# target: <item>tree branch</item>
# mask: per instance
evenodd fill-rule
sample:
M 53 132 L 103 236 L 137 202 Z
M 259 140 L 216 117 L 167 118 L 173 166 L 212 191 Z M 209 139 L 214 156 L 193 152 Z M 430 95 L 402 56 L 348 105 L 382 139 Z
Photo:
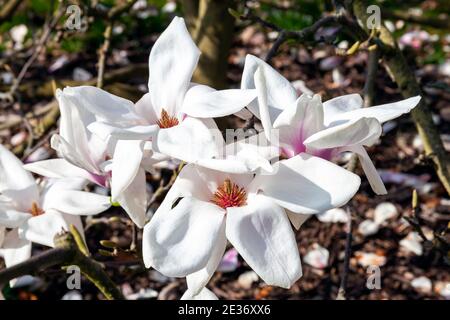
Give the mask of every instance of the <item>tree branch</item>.
M 75 265 L 79 267 L 81 271 L 104 295 L 108 300 L 119 299 L 125 299 L 120 291 L 108 276 L 104 270 L 101 264 L 85 255 L 80 249 L 77 244 L 72 233 L 64 232 L 55 236 L 55 248 L 44 252 L 31 258 L 26 261 L 0 271 L 0 288 L 9 281 L 20 276 L 27 274 L 33 274 L 37 271 L 44 270 L 47 268 L 58 265 Z M 71 226 L 72 232 L 77 229 Z M 78 237 L 78 230 L 74 235 Z
M 21 4 L 22 0 L 9 0 L 11 1 L 7 1 L 6 4 L 3 5 L 3 7 L 0 11 L 0 24 L 11 17 L 14 13 L 18 6 Z
M 411 114 L 424 146 L 426 156 L 433 161 L 435 169 L 440 180 L 449 195 L 450 193 L 450 164 L 448 154 L 444 148 L 439 132 L 433 122 L 431 112 L 423 97 L 418 106 L 411 111 Z M 415 77 L 414 73 L 397 45 L 395 40 L 391 33 L 383 26 L 380 27 L 378 39 L 380 51 L 384 60 L 386 69 L 397 84 L 404 98 L 420 95 L 424 96 L 419 84 Z M 361 23 L 365 31 L 368 33 L 371 31 L 367 28 L 367 23 L 368 15 L 366 11 L 368 4 L 363 0 L 355 0 L 349 8 Z

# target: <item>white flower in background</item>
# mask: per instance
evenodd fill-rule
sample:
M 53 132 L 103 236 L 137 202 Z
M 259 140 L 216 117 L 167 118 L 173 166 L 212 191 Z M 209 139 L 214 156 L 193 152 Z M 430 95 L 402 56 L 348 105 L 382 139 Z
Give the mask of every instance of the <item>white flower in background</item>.
M 146 162 L 150 161 L 151 151 L 143 149 L 139 159 L 134 161 L 133 154 L 129 154 L 120 148 L 120 141 L 117 144 L 119 152 L 114 153 L 116 162 L 110 159 L 111 150 L 115 145 L 114 141 L 103 140 L 88 131 L 85 127 L 95 121 L 97 117 L 90 111 L 96 104 L 111 106 L 110 116 L 115 117 L 114 104 L 121 103 L 132 103 L 124 99 L 110 95 L 103 90 L 97 89 L 93 91 L 86 87 L 75 87 L 57 91 L 56 96 L 61 111 L 60 128 L 60 133 L 52 136 L 51 145 L 61 158 L 47 160 L 30 163 L 25 165 L 26 169 L 41 175 L 52 178 L 84 178 L 100 186 L 112 189 L 112 201 L 117 202 L 123 207 L 130 217 L 139 227 L 143 227 L 145 223 L 146 205 L 147 200 L 145 176 Z M 124 157 L 128 161 L 126 166 L 121 167 L 116 164 L 124 165 L 123 161 Z M 122 179 L 127 179 L 127 184 L 122 184 Z M 137 167 L 133 167 L 134 162 L 138 163 Z M 141 161 L 143 157 L 147 161 Z M 127 178 L 131 174 L 133 178 Z
M 4 258 L 7 267 L 28 259 L 31 254 L 31 243 L 34 242 L 43 245 L 53 247 L 53 239 L 55 235 L 63 230 L 68 230 L 71 223 L 80 231 L 83 231 L 80 215 L 93 215 L 105 211 L 110 205 L 108 197 L 81 191 L 85 184 L 85 179 L 67 179 L 51 180 L 39 187 L 30 173 L 23 168 L 23 164 L 8 150 L 0 145 L 0 251 L 0 255 Z M 5 228 L 11 231 L 5 232 Z
M 247 55 L 241 85 L 242 89 L 249 89 L 256 88 L 258 92 L 258 103 L 253 102 L 247 108 L 260 119 L 266 132 L 275 129 L 279 130 L 279 146 L 283 155 L 289 158 L 302 152 L 306 152 L 330 160 L 338 153 L 348 151 L 357 153 L 364 171 L 374 192 L 378 194 L 385 194 L 386 190 L 380 177 L 364 148 L 373 144 L 380 136 L 382 132 L 381 124 L 408 112 L 420 102 L 420 96 L 414 97 L 397 102 L 367 108 L 363 108 L 363 100 L 359 94 L 351 94 L 335 98 L 322 103 L 319 95 L 310 96 L 304 95 L 298 97 L 291 83 L 265 62 L 251 55 Z
M 301 266 L 295 237 L 284 209 L 286 208 L 295 213 L 316 214 L 346 203 L 358 191 L 360 180 L 358 176 L 328 161 L 304 153 L 289 159 L 280 161 L 276 164 L 278 168 L 270 175 L 236 174 L 225 173 L 190 164 L 183 168 L 174 184 L 151 220 L 144 228 L 143 243 L 143 257 L 146 266 L 154 268 L 167 276 L 176 277 L 186 277 L 189 289 L 195 295 L 205 286 L 222 259 L 228 239 L 252 269 L 268 284 L 288 288 L 301 276 Z

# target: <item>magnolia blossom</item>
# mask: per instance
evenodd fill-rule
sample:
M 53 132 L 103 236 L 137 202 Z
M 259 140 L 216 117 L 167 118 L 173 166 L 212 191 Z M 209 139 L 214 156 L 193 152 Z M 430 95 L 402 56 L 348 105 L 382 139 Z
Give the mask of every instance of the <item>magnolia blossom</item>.
M 194 296 L 204 287 L 216 269 L 224 253 L 228 239 L 245 260 L 266 283 L 288 288 L 301 276 L 302 272 L 296 241 L 284 208 L 296 213 L 315 214 L 346 203 L 358 190 L 360 183 L 358 176 L 332 163 L 317 157 L 303 153 L 289 159 L 276 162 L 276 168 L 271 175 L 233 174 L 209 169 L 192 164 L 185 166 L 150 222 L 144 227 L 143 244 L 143 256 L 146 267 L 153 267 L 167 276 L 182 277 L 186 276 L 190 293 Z
M 23 164 L 8 150 L 0 144 L 0 255 L 4 258 L 7 267 L 23 261 L 29 258 L 31 254 L 31 243 L 33 242 L 52 247 L 54 246 L 53 239 L 56 234 L 62 230 L 67 230 L 72 223 L 79 231 L 83 231 L 80 215 L 92 215 L 105 211 L 109 206 L 109 198 L 104 196 L 87 192 L 79 191 L 85 184 L 85 179 L 64 179 L 48 181 L 39 187 L 30 173 L 23 169 Z
M 397 102 L 367 108 L 363 108 L 363 101 L 360 95 L 352 94 L 338 97 L 322 103 L 319 95 L 309 96 L 304 94 L 298 97 L 294 88 L 284 77 L 262 60 L 251 55 L 247 55 L 242 80 L 241 87 L 245 89 L 256 88 L 258 92 L 258 103 L 254 102 L 247 108 L 260 119 L 266 132 L 276 129 L 279 135 L 279 141 L 272 141 L 272 143 L 277 144 L 282 154 L 288 158 L 304 152 L 329 160 L 340 152 L 349 151 L 357 153 L 363 169 L 374 192 L 378 194 L 386 194 L 386 190 L 382 181 L 363 146 L 371 146 L 380 136 L 382 132 L 381 124 L 408 112 L 420 102 L 420 96 L 414 97 Z
M 116 201 L 121 193 L 129 186 L 139 173 L 145 151 L 151 148 L 154 152 L 151 161 L 147 161 L 147 166 L 171 157 L 188 162 L 195 162 L 219 157 L 221 150 L 215 134 L 216 124 L 210 119 L 198 119 L 193 117 L 225 116 L 239 111 L 256 97 L 256 91 L 236 89 L 217 91 L 207 86 L 190 83 L 191 78 L 198 61 L 200 53 L 189 34 L 182 18 L 176 17 L 153 45 L 149 59 L 150 74 L 148 83 L 149 91 L 135 104 L 106 93 L 94 87 L 83 87 L 79 92 L 87 102 L 87 106 L 97 117 L 97 121 L 88 125 L 88 129 L 105 139 L 111 136 L 119 141 L 115 148 L 113 167 L 112 201 Z
M 151 161 L 151 151 L 142 149 L 141 158 L 145 158 L 148 162 L 138 160 L 139 166 L 129 168 L 123 164 L 123 158 L 127 159 L 129 164 L 133 164 L 133 158 L 129 156 L 127 152 L 121 148 L 120 142 L 104 140 L 89 132 L 85 127 L 97 120 L 95 115 L 90 111 L 98 105 L 107 105 L 111 107 L 111 116 L 114 116 L 114 103 L 132 103 L 127 100 L 111 95 L 102 90 L 91 87 L 74 87 L 56 91 L 56 95 L 61 112 L 60 133 L 52 136 L 51 145 L 61 158 L 39 161 L 25 165 L 26 169 L 41 175 L 52 178 L 84 178 L 100 186 L 112 189 L 112 201 L 117 202 L 123 207 L 133 221 L 140 227 L 144 227 L 146 216 L 146 206 L 147 198 L 145 180 L 145 168 L 145 164 Z M 114 153 L 116 163 L 109 157 L 113 153 L 114 145 L 118 151 Z M 128 179 L 131 170 L 135 170 L 132 178 Z M 127 180 L 126 186 L 121 182 L 125 179 Z M 117 163 L 124 165 L 118 166 Z

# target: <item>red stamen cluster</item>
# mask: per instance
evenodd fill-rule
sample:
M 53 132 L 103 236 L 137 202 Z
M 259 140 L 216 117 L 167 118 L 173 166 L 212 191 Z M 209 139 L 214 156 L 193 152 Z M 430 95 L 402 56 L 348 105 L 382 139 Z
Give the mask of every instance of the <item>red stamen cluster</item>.
M 247 196 L 245 190 L 237 185 L 231 182 L 230 179 L 226 179 L 221 186 L 219 186 L 216 192 L 215 192 L 211 201 L 217 205 L 225 209 L 229 207 L 240 207 L 246 205 Z
M 157 123 L 160 128 L 169 128 L 178 125 L 179 123 L 178 119 L 175 117 L 170 116 L 166 110 L 162 109 L 161 114 L 161 116 Z

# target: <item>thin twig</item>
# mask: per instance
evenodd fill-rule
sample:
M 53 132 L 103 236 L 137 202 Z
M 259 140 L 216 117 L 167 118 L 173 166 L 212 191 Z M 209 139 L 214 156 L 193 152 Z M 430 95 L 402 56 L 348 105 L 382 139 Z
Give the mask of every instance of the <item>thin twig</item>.
M 351 247 L 352 249 L 352 217 L 350 209 L 347 207 L 348 222 L 346 226 L 346 232 L 347 232 L 345 248 L 345 253 L 343 265 L 343 269 L 341 275 L 341 281 L 336 300 L 346 300 L 346 292 L 348 276 L 350 265 L 350 259 L 352 252 Z
M 104 42 L 102 46 L 99 51 L 98 72 L 97 82 L 97 86 L 98 88 L 102 88 L 103 86 L 105 69 L 106 57 L 110 47 L 112 31 L 113 27 L 113 21 L 109 21 L 107 26 L 104 32 Z
M 45 47 L 53 29 L 54 29 L 60 19 L 63 15 L 65 11 L 64 10 L 64 6 L 60 5 L 57 11 L 54 15 L 50 22 L 44 26 L 43 32 L 39 40 L 33 53 L 24 65 L 18 75 L 10 89 L 8 93 L 12 96 L 14 96 L 21 82 L 25 76 L 29 68 L 35 61 L 41 53 Z

